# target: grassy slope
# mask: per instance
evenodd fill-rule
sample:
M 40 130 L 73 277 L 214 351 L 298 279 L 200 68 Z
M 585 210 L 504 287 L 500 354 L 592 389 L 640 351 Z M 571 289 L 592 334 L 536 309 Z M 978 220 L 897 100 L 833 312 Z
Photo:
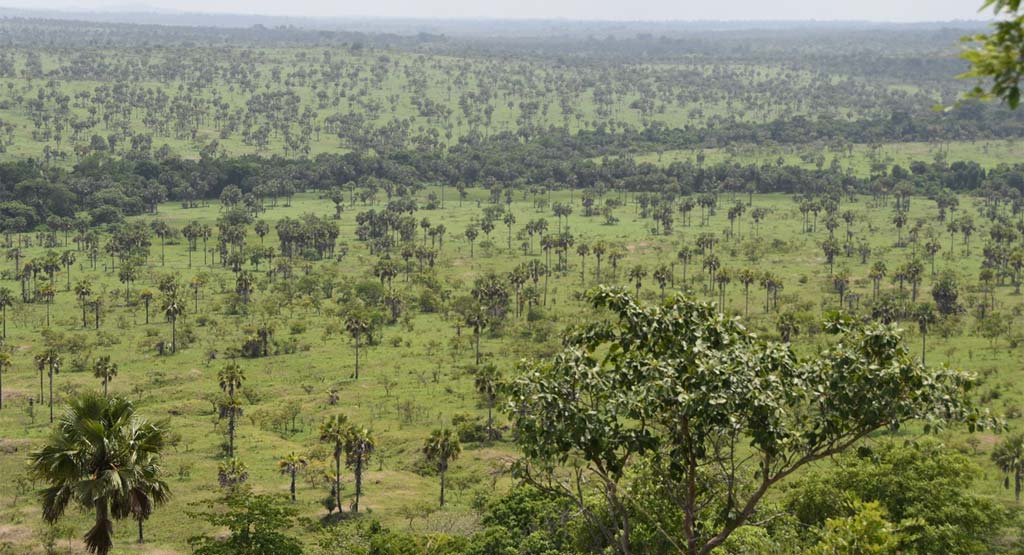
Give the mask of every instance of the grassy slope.
M 117 525 L 117 553 L 188 553 L 184 540 L 203 527 L 182 516 L 190 503 L 210 496 L 214 491 L 221 433 L 206 396 L 216 391 L 216 374 L 223 362 L 204 363 L 206 350 L 239 343 L 239 327 L 265 316 L 276 321 L 278 338 L 288 337 L 291 324 L 304 323 L 307 329 L 296 337 L 309 351 L 242 362 L 248 376 L 246 388 L 258 391 L 261 401 L 248 409 L 239 429 L 238 454 L 249 466 L 256 490 L 286 494 L 288 480 L 276 472 L 276 459 L 290 451 L 315 449 L 317 421 L 336 411 L 372 428 L 380 439 L 380 453 L 367 477 L 364 507 L 391 526 L 407 527 L 401 508 L 435 500 L 437 479 L 412 473 L 422 441 L 432 428 L 447 424 L 455 413 L 486 414 L 474 395 L 472 378 L 466 371 L 472 360 L 471 347 L 453 355 L 448 348 L 455 326 L 435 315 L 415 314 L 409 329 L 399 325 L 386 328 L 383 343 L 366 351 L 360 381 L 350 380 L 354 351 L 347 337 L 321 338 L 327 319 L 309 308 L 266 306 L 265 278 L 260 278 L 253 317 L 223 315 L 220 292 L 234 288 L 231 273 L 218 267 L 201 268 L 201 254 L 189 270 L 184 242 L 167 246 L 167 266 L 159 265 L 159 243 L 155 244 L 146 274 L 132 290 L 152 287 L 159 272 L 177 272 L 185 282 L 199 270 L 210 275 L 199 310 L 211 323 L 195 328 L 200 341 L 175 356 L 157 357 L 148 346 L 171 331 L 158 316 L 146 327 L 141 306 L 123 307 L 123 288 L 112 274 L 90 269 L 81 254 L 71 281 L 87 276 L 110 291 L 103 332 L 118 342 L 93 352 L 108 353 L 122 368 L 111 389 L 138 400 L 143 414 L 167 419 L 184 440 L 166 457 L 175 499 L 156 513 L 147 527 L 150 544 L 142 549 L 132 545 L 133 525 L 128 522 Z M 0 414 L 0 543 L 11 540 L 23 550 L 41 523 L 36 502 L 22 494 L 13 502 L 27 451 L 44 437 L 48 428 L 45 406 L 37 407 L 34 422 L 27 416 L 27 399 L 39 389 L 31 357 L 40 350 L 45 313 L 43 305 L 17 306 L 12 312 L 8 335 L 17 352 L 14 368 L 4 376 L 5 407 Z M 787 196 L 758 195 L 753 203 L 773 210 L 756 238 L 749 233 L 749 210 L 740 228 L 756 260 L 747 259 L 744 248 L 718 247 L 724 268 L 760 267 L 784 276 L 783 309 L 802 307 L 819 314 L 835 303 L 818 243 L 826 234 L 822 225 L 818 234 L 799 234 L 800 214 Z M 505 254 L 505 227 L 498 223 L 490 250 L 478 240 L 473 260 L 461 232 L 479 212 L 473 199 L 484 197 L 479 190 L 460 209 L 450 189 L 444 211 L 422 211 L 416 215 L 447 226 L 448 232 L 437 274 L 460 294 L 467 294 L 474 276 L 486 270 L 508 271 L 525 257 Z M 708 228 L 678 226 L 672 236 L 653 236 L 631 205 L 619 209 L 620 225 L 608 226 L 582 217 L 578 194 L 570 225 L 579 242 L 603 239 L 619 244 L 628 254 L 618 272 L 622 282 L 627 267 L 640 263 L 652 271 L 658 263 L 672 259 L 679 243 L 706 231 L 719 233 L 730 225 L 724 215 L 728 196 Z M 929 360 L 989 372 L 983 391 L 999 388 L 1001 397 L 992 404 L 999 413 L 1021 405 L 1020 354 L 967 333 L 947 341 L 930 337 Z M 454 466 L 453 477 L 470 485 L 453 493 L 448 510 L 413 522 L 417 530 L 471 531 L 476 523 L 468 507 L 474 490 L 492 490 L 490 474 L 515 452 L 506 442 L 491 446 L 469 445 Z M 529 356 L 557 341 L 557 329 L 578 319 L 581 306 L 571 296 L 580 286 L 579 257 L 572 254 L 570 274 L 552 279 L 550 321 L 547 343 L 530 339 L 522 322 L 511 326 L 501 338 L 485 337 L 484 350 L 506 373 L 522 356 Z M 909 257 L 910 248 L 896 249 L 889 209 L 872 209 L 867 198 L 847 207 L 857 212 L 856 231 L 892 269 Z M 316 264 L 341 276 L 373 279 L 368 270 L 375 260 L 353 236 L 355 208 L 347 210 L 341 222 L 341 241 L 349 245 L 349 255 L 342 261 Z M 936 266 L 958 272 L 965 284 L 975 284 L 984 229 L 976 233 L 971 256 L 965 256 L 958 237 L 955 257 L 948 258 L 948 237 L 941 228 L 943 248 Z M 302 402 L 299 432 L 282 434 L 258 428 L 249 418 L 291 400 Z M 60 292 L 53 308 L 53 329 L 98 338 L 94 330 L 80 330 L 80 311 L 72 293 Z M 308 212 L 326 214 L 333 208 L 309 195 L 299 195 L 293 206 L 270 209 L 262 218 L 271 221 Z M 213 223 L 217 207 L 187 210 L 168 203 L 158 215 L 178 228 L 192 218 Z M 979 490 L 1009 500 L 985 456 L 994 438 L 983 434 L 977 458 L 987 474 Z M 869 266 L 840 256 L 839 264 L 852 272 L 854 291 L 870 297 Z M 763 315 L 759 305 L 764 293 L 755 286 L 751 293 L 750 326 L 767 334 L 774 333 L 773 319 Z M 306 516 L 323 514 L 318 502 L 326 490 L 299 483 L 299 507 Z M 57 377 L 58 391 L 100 387 L 90 374 L 65 371 Z M 935 206 L 925 199 L 914 199 L 910 221 L 934 222 Z M 1009 286 L 998 289 L 999 308 L 1005 315 L 1022 304 Z M 516 199 L 517 228 L 540 215 L 529 201 Z M 729 310 L 743 311 L 742 287 L 734 282 L 728 289 Z M 326 389 L 339 383 L 342 398 L 336 408 L 326 405 Z M 414 408 L 412 421 L 402 422 L 397 405 L 409 400 Z M 652 302 L 659 296 L 654 280 L 648 276 L 643 295 Z M 86 520 L 72 510 L 70 521 L 78 534 L 86 530 Z M 379 381 L 385 375 L 399 384 L 389 397 Z M 823 339 L 799 336 L 800 349 L 806 351 Z M 191 465 L 191 477 L 181 481 L 175 476 L 181 465 Z M 907 339 L 916 351 L 921 343 L 912 329 Z M 587 284 L 593 284 L 594 259 L 589 257 Z M 953 433 L 948 440 L 962 446 L 964 437 Z M 6 280 L 1 285 L 18 291 L 18 283 Z M 963 198 L 961 208 L 973 211 L 971 200 Z M 699 261 L 690 266 L 690 276 L 699 273 Z M 272 231 L 267 244 L 277 244 Z M 395 286 L 406 287 L 400 276 Z

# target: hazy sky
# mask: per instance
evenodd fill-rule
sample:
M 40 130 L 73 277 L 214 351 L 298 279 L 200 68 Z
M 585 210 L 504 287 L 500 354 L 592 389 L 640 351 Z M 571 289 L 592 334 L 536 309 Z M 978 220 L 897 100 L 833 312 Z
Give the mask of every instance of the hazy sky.
M 453 18 L 545 18 L 635 20 L 700 20 L 705 19 L 824 20 L 927 21 L 988 18 L 989 13 L 979 14 L 980 0 L 637 0 L 363 0 L 107 0 L 0 0 L 0 6 L 31 8 L 78 9 L 163 9 L 196 12 L 223 12 L 253 14 L 319 16 L 367 16 Z

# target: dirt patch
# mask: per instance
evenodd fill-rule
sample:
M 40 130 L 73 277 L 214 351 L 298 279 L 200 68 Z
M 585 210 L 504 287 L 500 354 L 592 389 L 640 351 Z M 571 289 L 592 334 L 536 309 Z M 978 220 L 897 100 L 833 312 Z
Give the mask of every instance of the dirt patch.
M 0 545 L 7 543 L 14 545 L 27 545 L 35 542 L 35 535 L 33 529 L 27 525 L 23 524 L 16 525 L 12 524 L 0 524 Z
M 29 397 L 29 394 L 23 390 L 17 389 L 10 389 L 5 387 L 3 393 L 3 400 L 5 404 L 9 402 L 16 402 L 21 401 Z
M 0 454 L 4 454 L 4 455 L 27 451 L 31 447 L 32 443 L 26 439 L 20 439 L 0 438 Z

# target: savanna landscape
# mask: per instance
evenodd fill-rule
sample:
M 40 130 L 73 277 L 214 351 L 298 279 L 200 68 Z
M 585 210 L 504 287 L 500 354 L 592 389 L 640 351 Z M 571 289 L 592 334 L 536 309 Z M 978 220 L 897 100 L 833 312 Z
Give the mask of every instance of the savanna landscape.
M 383 21 L 346 24 L 220 16 L 207 25 L 184 16 L 122 18 L 0 10 L 0 553 L 486 555 L 685 554 L 984 554 L 1024 552 L 1024 390 L 1020 378 L 1024 348 L 1024 122 L 1012 59 L 990 53 L 1021 46 L 1000 32 L 1020 22 L 1015 1 L 995 1 L 1002 23 L 960 21 L 936 24 Z

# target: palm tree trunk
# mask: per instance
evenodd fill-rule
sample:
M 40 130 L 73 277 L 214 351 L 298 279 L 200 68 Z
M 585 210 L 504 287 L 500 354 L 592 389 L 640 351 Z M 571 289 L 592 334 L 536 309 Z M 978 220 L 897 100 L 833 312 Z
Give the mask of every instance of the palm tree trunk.
M 922 365 L 925 365 L 926 349 L 926 333 L 922 333 Z
M 445 503 L 445 475 L 446 473 L 442 471 L 440 474 L 440 506 L 443 507 Z
M 355 487 L 355 499 L 352 510 L 355 514 L 359 512 L 359 503 L 361 495 L 362 475 L 362 470 L 363 462 L 362 453 L 359 453 L 359 458 L 357 459 L 354 471 Z
M 1020 470 L 1015 471 L 1015 500 L 1018 504 L 1020 501 L 1022 486 L 1022 474 Z
M 143 519 L 137 519 L 138 525 L 138 535 L 137 544 L 144 544 L 143 523 Z
M 296 470 L 294 467 L 291 469 L 290 476 L 291 480 L 290 487 L 291 501 L 294 502 L 296 501 Z
M 336 503 L 339 514 L 343 512 L 341 499 L 340 480 L 340 453 L 337 453 L 335 457 L 336 466 L 335 483 L 335 487 Z
M 228 456 L 233 458 L 234 454 L 235 426 L 235 410 L 232 406 L 229 417 L 229 449 Z
M 355 367 L 354 377 L 357 381 L 359 377 L 359 338 L 358 333 L 355 338 Z

